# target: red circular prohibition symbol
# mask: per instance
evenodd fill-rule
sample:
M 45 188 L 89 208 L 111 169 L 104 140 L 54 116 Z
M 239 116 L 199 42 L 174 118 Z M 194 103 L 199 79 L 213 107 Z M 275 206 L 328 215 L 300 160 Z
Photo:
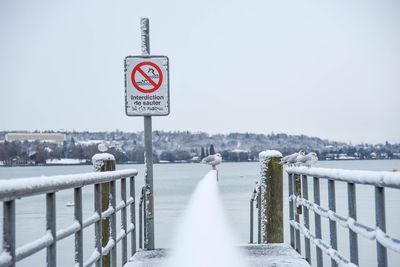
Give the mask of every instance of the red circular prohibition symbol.
M 131 80 L 134 87 L 139 91 L 146 94 L 154 92 L 159 89 L 162 83 L 163 79 L 163 77 L 162 72 L 159 66 L 152 62 L 146 61 L 138 64 L 133 68 L 131 75 Z M 141 68 L 141 67 L 145 65 L 149 65 L 155 68 L 159 75 L 159 79 L 157 83 L 150 78 Z M 135 77 L 136 72 L 139 72 L 153 87 L 154 88 L 147 89 L 140 87 L 140 85 L 136 82 Z

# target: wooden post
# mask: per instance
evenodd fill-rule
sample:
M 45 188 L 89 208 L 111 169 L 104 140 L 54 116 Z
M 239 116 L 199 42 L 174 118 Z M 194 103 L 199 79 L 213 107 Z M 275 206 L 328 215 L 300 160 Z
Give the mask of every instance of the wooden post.
M 96 171 L 100 172 L 115 171 L 115 159 L 113 155 L 106 153 L 98 154 L 93 156 L 92 161 Z M 103 212 L 107 210 L 110 205 L 110 201 L 109 197 L 110 193 L 110 183 L 102 183 L 101 186 L 101 211 Z M 110 217 L 101 221 L 102 237 L 101 236 L 102 243 L 102 247 L 106 246 L 110 238 Z M 110 267 L 110 253 L 102 256 L 102 267 Z
M 284 239 L 283 234 L 283 170 L 282 165 L 278 163 L 282 157 L 281 153 L 278 151 L 265 151 L 260 153 L 261 175 L 262 194 L 263 228 L 263 241 L 266 243 L 283 243 Z

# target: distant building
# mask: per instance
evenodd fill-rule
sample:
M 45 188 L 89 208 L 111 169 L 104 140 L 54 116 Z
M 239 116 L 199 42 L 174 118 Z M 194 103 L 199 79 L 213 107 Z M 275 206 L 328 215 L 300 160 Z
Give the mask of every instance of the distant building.
M 5 136 L 5 140 L 9 142 L 16 141 L 42 141 L 54 143 L 61 144 L 66 140 L 66 135 L 61 133 L 7 133 Z

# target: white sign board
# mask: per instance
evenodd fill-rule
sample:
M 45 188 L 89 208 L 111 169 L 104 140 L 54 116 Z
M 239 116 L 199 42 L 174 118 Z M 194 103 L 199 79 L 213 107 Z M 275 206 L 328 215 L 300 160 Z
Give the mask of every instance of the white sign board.
M 169 100 L 169 61 L 167 56 L 129 56 L 125 58 L 125 98 L 126 114 L 129 116 L 164 116 L 168 115 L 170 111 Z

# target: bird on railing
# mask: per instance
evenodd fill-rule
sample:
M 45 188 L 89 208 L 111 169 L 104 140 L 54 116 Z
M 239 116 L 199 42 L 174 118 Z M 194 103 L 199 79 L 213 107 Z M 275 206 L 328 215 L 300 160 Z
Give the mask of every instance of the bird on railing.
M 310 167 L 318 161 L 318 158 L 316 153 L 315 152 L 311 152 L 306 155 L 300 155 L 297 157 L 296 158 L 295 164 L 296 166 L 300 166 L 304 165 L 308 167 Z
M 296 162 L 296 158 L 300 155 L 304 155 L 304 151 L 302 150 L 300 150 L 300 151 L 286 156 L 281 159 L 280 164 L 285 165 L 283 164 L 287 164 L 290 165 L 295 163 Z
M 217 172 L 217 182 L 218 180 L 218 171 L 216 167 L 218 165 L 222 162 L 222 157 L 220 153 L 217 153 L 213 155 L 210 155 L 202 159 L 201 163 L 211 165 L 213 170 L 216 170 Z
M 213 155 L 210 155 L 202 159 L 201 163 L 211 165 L 213 170 L 216 170 L 216 166 L 220 164 L 222 161 L 222 157 L 220 153 L 217 153 Z
M 108 150 L 108 148 L 106 144 L 105 143 L 101 143 L 99 144 L 98 145 L 98 150 L 103 153 L 107 152 Z

